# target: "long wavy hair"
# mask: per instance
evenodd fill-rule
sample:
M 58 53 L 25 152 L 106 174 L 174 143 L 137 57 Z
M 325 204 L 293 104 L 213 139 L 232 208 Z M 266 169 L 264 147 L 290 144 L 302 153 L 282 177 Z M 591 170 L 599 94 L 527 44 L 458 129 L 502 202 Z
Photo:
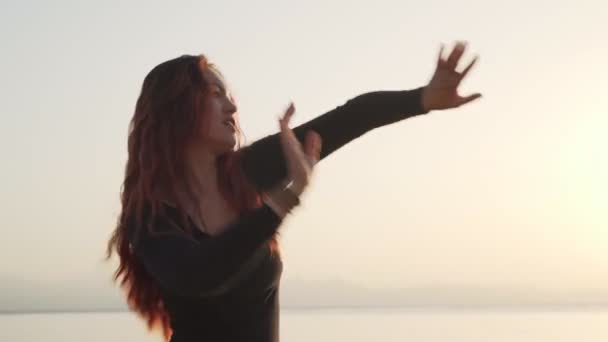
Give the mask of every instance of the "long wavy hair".
M 186 162 L 186 148 L 200 133 L 202 110 L 210 87 L 203 76 L 201 69 L 209 68 L 221 75 L 216 66 L 208 61 L 204 55 L 185 55 L 162 63 L 152 69 L 145 78 L 129 128 L 128 143 L 128 155 L 124 180 L 121 187 L 121 209 L 116 226 L 107 244 L 106 260 L 110 259 L 114 251 L 119 257 L 119 264 L 112 279 L 119 283 L 126 296 L 128 307 L 145 320 L 149 330 L 160 330 L 165 340 L 169 340 L 172 333 L 169 314 L 165 309 L 158 284 L 134 253 L 132 241 L 128 238 L 130 234 L 139 235 L 138 230 L 145 229 L 151 232 L 153 228 L 152 223 L 169 216 L 163 203 L 166 198 L 178 198 L 177 191 L 185 191 L 188 198 L 196 203 L 198 199 L 190 186 L 184 186 L 191 175 Z M 218 184 L 224 198 L 238 213 L 261 205 L 261 196 L 243 175 L 239 163 L 243 134 L 237 121 L 237 145 L 235 149 L 220 156 L 217 161 L 218 175 Z M 178 205 L 179 229 L 188 234 L 193 234 L 192 225 L 188 224 L 188 216 L 182 206 Z M 278 253 L 278 231 L 268 242 L 272 253 Z

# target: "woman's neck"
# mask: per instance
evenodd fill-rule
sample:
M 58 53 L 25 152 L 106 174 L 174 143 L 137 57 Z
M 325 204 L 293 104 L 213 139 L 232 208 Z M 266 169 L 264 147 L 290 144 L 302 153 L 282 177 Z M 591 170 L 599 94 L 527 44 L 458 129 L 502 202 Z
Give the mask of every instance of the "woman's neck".
M 206 149 L 193 149 L 189 154 L 189 166 L 193 184 L 194 188 L 193 190 L 197 193 L 209 193 L 218 191 L 217 176 L 217 155 Z

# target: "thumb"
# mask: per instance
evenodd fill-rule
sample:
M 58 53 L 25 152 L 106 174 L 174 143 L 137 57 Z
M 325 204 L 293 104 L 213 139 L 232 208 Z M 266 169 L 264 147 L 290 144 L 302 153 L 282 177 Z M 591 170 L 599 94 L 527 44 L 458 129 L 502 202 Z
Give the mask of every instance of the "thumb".
M 476 93 L 465 97 L 461 97 L 457 103 L 457 106 L 461 106 L 462 105 L 470 102 L 482 97 L 482 96 L 480 93 Z
M 310 129 L 307 133 L 305 140 L 304 147 L 304 151 L 306 155 L 313 164 L 316 164 L 320 159 L 320 157 L 322 142 L 321 136 L 316 132 Z

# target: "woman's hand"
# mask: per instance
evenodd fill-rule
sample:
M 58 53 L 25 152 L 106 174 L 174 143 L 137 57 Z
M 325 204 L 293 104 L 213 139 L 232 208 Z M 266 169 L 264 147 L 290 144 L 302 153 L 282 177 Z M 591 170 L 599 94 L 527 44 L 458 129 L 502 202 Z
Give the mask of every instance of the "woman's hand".
M 308 131 L 305 140 L 303 147 L 289 126 L 289 122 L 295 111 L 295 105 L 291 103 L 282 117 L 279 121 L 281 131 L 280 135 L 280 139 L 286 163 L 287 171 L 287 176 L 293 183 L 291 188 L 297 195 L 301 194 L 309 183 L 312 176 L 312 172 L 314 165 L 320 160 L 321 142 L 321 136 L 314 131 Z
M 457 91 L 458 86 L 476 62 L 478 58 L 477 55 L 462 72 L 455 71 L 459 61 L 466 48 L 466 42 L 457 42 L 454 48 L 446 60 L 442 57 L 444 45 L 441 45 L 437 62 L 436 69 L 428 85 L 424 88 L 422 96 L 422 105 L 424 110 L 428 111 L 438 109 L 446 109 L 458 107 L 481 97 L 481 93 L 475 93 L 465 97 L 460 96 Z
M 303 147 L 289 126 L 289 122 L 295 111 L 293 102 L 287 109 L 283 117 L 279 118 L 280 130 L 280 141 L 283 152 L 287 170 L 287 181 L 291 182 L 290 190 L 284 190 L 284 184 L 279 184 L 265 193 L 264 200 L 280 217 L 285 217 L 293 208 L 299 204 L 299 197 L 310 182 L 314 165 L 319 161 L 321 148 L 321 138 L 319 134 L 313 131 L 308 131 L 305 140 Z

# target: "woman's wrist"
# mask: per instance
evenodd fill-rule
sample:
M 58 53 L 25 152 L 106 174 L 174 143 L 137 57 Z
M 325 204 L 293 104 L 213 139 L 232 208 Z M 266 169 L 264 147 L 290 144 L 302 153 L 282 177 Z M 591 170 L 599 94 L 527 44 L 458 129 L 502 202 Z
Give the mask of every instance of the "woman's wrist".
M 283 217 L 292 211 L 292 209 L 300 204 L 298 185 L 291 182 L 284 182 L 279 184 L 263 194 L 263 201 L 275 211 L 279 216 Z
M 271 208 L 281 219 L 285 217 L 287 215 L 287 211 L 271 197 L 268 193 L 264 193 L 263 196 L 263 202 Z

